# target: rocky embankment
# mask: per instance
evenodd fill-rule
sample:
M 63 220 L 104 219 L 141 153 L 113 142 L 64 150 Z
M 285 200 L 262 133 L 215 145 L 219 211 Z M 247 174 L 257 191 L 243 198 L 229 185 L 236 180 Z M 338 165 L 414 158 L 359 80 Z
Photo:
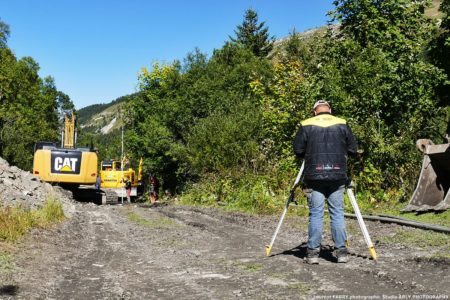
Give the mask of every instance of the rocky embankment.
M 40 179 L 29 172 L 22 170 L 15 166 L 10 166 L 6 160 L 0 158 L 0 207 L 12 207 L 19 206 L 25 209 L 37 209 L 42 207 L 47 199 L 51 197 L 56 198 L 61 200 L 66 211 L 70 211 L 69 207 L 73 200 L 63 192 L 47 183 L 41 181 Z

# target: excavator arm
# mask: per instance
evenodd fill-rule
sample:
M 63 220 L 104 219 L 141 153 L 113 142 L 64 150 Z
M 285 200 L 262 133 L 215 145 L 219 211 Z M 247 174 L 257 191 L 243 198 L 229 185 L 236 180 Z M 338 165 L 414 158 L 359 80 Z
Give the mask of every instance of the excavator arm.
M 73 113 L 69 114 L 65 114 L 64 119 L 63 140 L 62 138 L 63 145 L 62 143 L 62 148 L 68 149 L 72 149 L 75 148 L 76 140 L 76 129 L 75 125 L 76 119 L 75 115 Z

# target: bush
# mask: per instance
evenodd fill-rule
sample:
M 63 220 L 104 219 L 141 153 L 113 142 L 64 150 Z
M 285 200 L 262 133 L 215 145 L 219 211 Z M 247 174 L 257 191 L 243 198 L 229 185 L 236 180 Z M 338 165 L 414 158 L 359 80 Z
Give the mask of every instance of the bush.
M 0 211 L 0 240 L 11 241 L 16 241 L 33 227 L 44 228 L 48 227 L 55 223 L 62 221 L 65 218 L 62 206 L 60 201 L 52 197 L 49 197 L 42 208 L 35 211 L 25 210 L 20 207 L 9 207 L 5 208 Z
M 268 168 L 265 174 L 260 174 L 246 173 L 242 171 L 237 171 L 219 174 L 208 174 L 202 181 L 190 185 L 186 192 L 181 197 L 181 203 L 208 206 L 220 206 L 228 210 L 234 210 L 243 211 L 254 214 L 266 214 L 277 213 L 282 210 L 289 195 L 290 187 L 287 183 L 291 184 L 294 180 L 296 174 L 289 171 L 279 171 L 279 168 L 272 168 L 270 173 Z M 296 189 L 297 199 L 304 197 L 300 189 Z

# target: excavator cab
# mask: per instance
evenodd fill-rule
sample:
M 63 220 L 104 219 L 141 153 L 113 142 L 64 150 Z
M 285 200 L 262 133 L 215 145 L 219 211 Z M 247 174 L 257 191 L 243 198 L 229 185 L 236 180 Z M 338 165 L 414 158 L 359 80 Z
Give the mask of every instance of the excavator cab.
M 34 147 L 33 174 L 39 177 L 41 180 L 52 183 L 57 183 L 74 189 L 80 185 L 92 185 L 96 183 L 97 171 L 97 163 L 98 159 L 96 149 L 86 148 L 80 148 L 76 147 L 76 117 L 74 113 L 69 113 L 64 115 L 64 124 L 61 134 L 61 145 L 59 148 L 55 142 L 37 142 Z
M 418 182 L 416 188 L 408 205 L 403 211 L 417 211 L 415 212 L 432 210 L 437 211 L 441 211 L 450 208 L 450 194 L 449 190 L 450 184 L 450 142 L 445 144 L 434 144 L 430 139 L 421 139 L 416 142 L 417 148 L 424 153 L 424 156 L 421 170 Z

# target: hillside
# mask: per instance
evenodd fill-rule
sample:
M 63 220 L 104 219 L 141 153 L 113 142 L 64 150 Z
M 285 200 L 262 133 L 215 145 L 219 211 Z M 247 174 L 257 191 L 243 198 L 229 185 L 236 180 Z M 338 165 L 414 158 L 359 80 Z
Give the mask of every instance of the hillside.
M 102 107 L 104 105 L 98 105 L 101 107 L 94 107 L 94 111 L 98 109 L 98 112 L 94 112 L 89 116 L 79 120 L 80 127 L 83 131 L 101 134 L 106 134 L 120 127 L 122 123 L 121 118 L 121 114 L 123 103 L 115 103 L 115 104 Z
M 439 7 L 442 2 L 442 0 L 433 0 L 430 6 L 426 11 L 426 15 L 432 18 L 434 18 L 441 19 L 443 15 L 442 12 L 439 11 Z
M 85 107 L 77 111 L 78 117 L 79 126 L 84 132 L 88 132 L 96 134 L 107 134 L 121 127 L 123 123 L 122 120 L 122 113 L 123 105 L 130 99 L 139 94 L 134 92 L 134 94 L 123 96 L 116 99 L 109 103 L 96 104 Z

